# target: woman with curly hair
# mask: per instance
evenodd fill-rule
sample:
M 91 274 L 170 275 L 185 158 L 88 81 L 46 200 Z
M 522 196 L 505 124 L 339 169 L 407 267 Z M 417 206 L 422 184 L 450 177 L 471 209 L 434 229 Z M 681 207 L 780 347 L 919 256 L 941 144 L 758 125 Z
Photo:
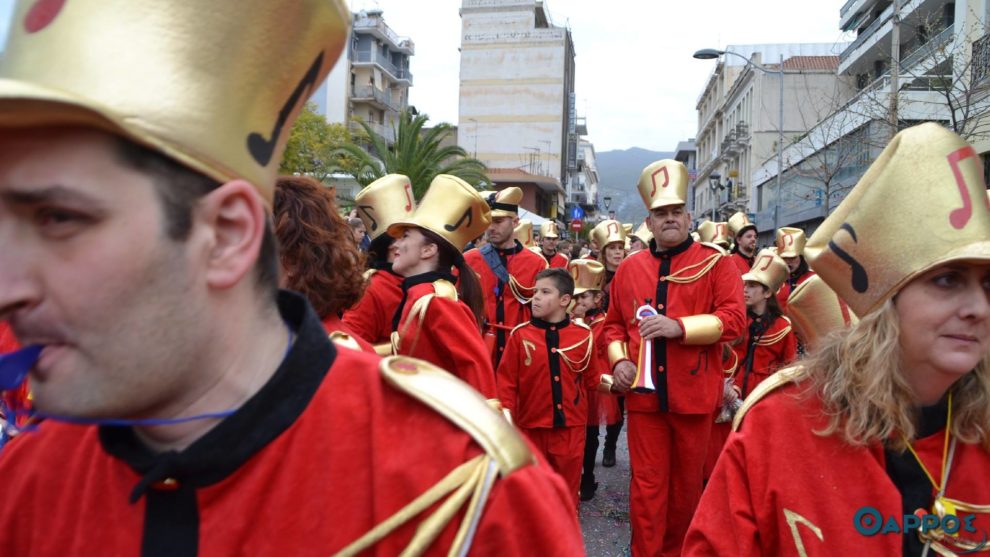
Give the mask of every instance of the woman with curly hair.
M 990 217 L 981 165 L 974 150 L 956 135 L 932 122 L 900 131 L 843 202 L 814 233 L 804 251 L 813 270 L 862 318 L 857 325 L 833 332 L 807 359 L 766 379 L 744 403 L 693 520 L 683 555 L 952 555 L 987 550 L 990 516 Z
M 388 233 L 396 238 L 393 271 L 405 277 L 402 284 L 403 297 L 393 317 L 392 345 L 394 353 L 423 359 L 451 372 L 472 386 L 488 399 L 496 398 L 495 375 L 488 349 L 481 335 L 484 306 L 479 278 L 465 260 L 460 250 L 489 225 L 491 219 L 489 206 L 473 187 L 455 176 L 438 175 L 432 182 L 421 203 L 412 216 L 389 227 Z M 456 268 L 457 278 L 452 272 Z
M 364 258 L 354 241 L 351 229 L 338 213 L 335 201 L 330 189 L 314 179 L 302 176 L 282 176 L 277 179 L 274 201 L 274 230 L 278 240 L 282 287 L 300 292 L 309 300 L 330 336 L 340 345 L 373 352 L 371 345 L 351 332 L 340 320 L 341 313 L 359 300 L 364 289 L 363 269 Z

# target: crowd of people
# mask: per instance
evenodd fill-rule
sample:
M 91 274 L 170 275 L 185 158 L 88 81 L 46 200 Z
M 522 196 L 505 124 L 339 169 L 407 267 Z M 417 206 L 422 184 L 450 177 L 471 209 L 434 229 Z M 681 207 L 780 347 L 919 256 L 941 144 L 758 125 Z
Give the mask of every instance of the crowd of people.
M 272 0 L 218 0 L 214 3 L 76 0 L 66 3 L 19 3 L 0 69 L 0 441 L 0 553 L 7 555 L 583 555 L 578 509 L 597 495 L 596 465 L 613 466 L 622 429 L 629 439 L 631 555 L 951 555 L 990 550 L 990 203 L 974 148 L 938 124 L 927 123 L 900 131 L 844 201 L 814 230 L 780 227 L 771 246 L 757 249 L 758 227 L 742 212 L 691 228 L 687 167 L 665 159 L 643 168 L 636 187 L 643 204 L 643 222 L 602 221 L 584 238 L 567 241 L 552 221 L 537 227 L 518 218 L 524 193 L 515 186 L 484 192 L 455 176 L 438 174 L 418 201 L 406 176 L 390 173 L 357 194 L 354 213 L 345 218 L 330 189 L 307 176 L 278 176 L 279 157 L 300 104 L 331 70 L 347 39 L 348 10 L 330 0 L 277 1 L 280 17 L 272 18 Z

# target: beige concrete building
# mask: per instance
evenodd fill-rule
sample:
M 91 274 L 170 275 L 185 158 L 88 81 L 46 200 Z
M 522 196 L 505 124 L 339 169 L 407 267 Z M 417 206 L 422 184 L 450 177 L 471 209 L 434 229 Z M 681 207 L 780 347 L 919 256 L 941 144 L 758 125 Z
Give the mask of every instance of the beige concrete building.
M 717 64 L 697 103 L 698 129 L 696 140 L 697 171 L 692 190 L 695 222 L 712 217 L 713 211 L 719 221 L 740 210 L 755 214 L 767 207 L 771 198 L 762 181 L 757 182 L 755 174 L 768 160 L 775 161 L 780 127 L 780 78 L 777 73 L 782 59 L 784 70 L 784 108 L 783 131 L 786 145 L 812 128 L 826 115 L 845 102 L 854 90 L 850 80 L 837 78 L 835 71 L 843 44 L 810 44 L 750 45 L 729 46 L 725 49 L 763 66 L 772 74 L 757 70 L 738 57 L 725 55 Z
M 354 118 L 360 118 L 369 124 L 375 132 L 393 141 L 400 111 L 408 107 L 408 95 L 414 79 L 409 69 L 410 59 L 416 52 L 412 39 L 400 36 L 387 25 L 381 10 L 364 10 L 353 14 L 351 38 L 340 60 L 311 99 L 329 122 L 347 123 L 353 129 L 359 129 Z
M 491 168 L 519 170 L 532 175 L 550 177 L 551 181 L 540 181 L 541 199 L 537 206 L 548 208 L 545 217 L 556 218 L 562 213 L 566 202 L 564 184 L 568 183 L 568 174 L 578 169 L 578 139 L 582 135 L 575 109 L 574 84 L 574 48 L 570 30 L 553 24 L 543 3 L 535 0 L 462 0 L 460 12 L 462 21 L 459 106 L 459 145 Z

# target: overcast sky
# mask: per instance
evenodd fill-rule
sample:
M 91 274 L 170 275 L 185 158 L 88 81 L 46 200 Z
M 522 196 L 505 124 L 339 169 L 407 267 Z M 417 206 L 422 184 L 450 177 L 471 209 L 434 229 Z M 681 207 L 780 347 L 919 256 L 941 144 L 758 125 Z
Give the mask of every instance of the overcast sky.
M 581 0 L 549 0 L 547 4 L 555 24 L 571 26 L 576 53 L 576 93 L 578 113 L 587 117 L 589 138 L 600 151 L 636 146 L 659 151 L 673 150 L 679 141 L 696 135 L 696 101 L 716 62 L 692 59 L 692 54 L 696 49 L 737 44 L 804 42 L 835 42 L 849 39 L 838 30 L 839 11 L 845 0 L 685 0 L 615 0 L 608 2 Z M 383 10 L 386 21 L 399 35 L 411 37 L 417 48 L 410 65 L 415 80 L 410 95 L 411 102 L 434 121 L 457 122 L 460 29 L 459 0 L 349 0 L 353 10 L 377 7 Z M 4 42 L 13 0 L 0 0 L 0 47 Z

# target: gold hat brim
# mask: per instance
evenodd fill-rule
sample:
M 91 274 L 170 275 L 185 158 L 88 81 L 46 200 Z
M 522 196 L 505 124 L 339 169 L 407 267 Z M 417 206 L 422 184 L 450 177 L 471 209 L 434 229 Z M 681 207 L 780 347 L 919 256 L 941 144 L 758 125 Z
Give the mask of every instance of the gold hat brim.
M 575 287 L 573 294 L 575 296 L 576 296 L 585 292 L 602 292 L 602 290 L 601 289 L 589 288 L 585 288 Z
M 448 247 L 452 248 L 459 252 L 463 249 L 464 246 L 454 246 L 445 236 L 445 232 L 440 231 L 429 224 L 423 222 L 414 216 L 411 219 L 394 223 L 389 226 L 386 233 L 396 240 L 402 236 L 406 229 L 413 228 L 418 228 L 430 231 L 440 237 Z

